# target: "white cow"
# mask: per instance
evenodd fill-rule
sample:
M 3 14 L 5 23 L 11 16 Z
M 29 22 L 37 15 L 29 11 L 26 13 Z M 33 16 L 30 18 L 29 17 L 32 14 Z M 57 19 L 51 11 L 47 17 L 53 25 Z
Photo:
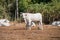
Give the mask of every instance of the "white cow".
M 43 30 L 42 21 L 42 17 L 41 13 L 34 13 L 36 14 L 28 13 L 23 13 L 20 15 L 22 15 L 25 21 L 27 29 L 31 29 L 31 26 L 35 26 L 35 23 L 32 21 L 39 21 L 39 27 L 38 28 Z
M 0 26 L 10 26 L 9 20 L 5 19 L 0 19 Z
M 60 21 L 56 21 L 52 22 L 52 25 L 56 26 L 60 26 Z

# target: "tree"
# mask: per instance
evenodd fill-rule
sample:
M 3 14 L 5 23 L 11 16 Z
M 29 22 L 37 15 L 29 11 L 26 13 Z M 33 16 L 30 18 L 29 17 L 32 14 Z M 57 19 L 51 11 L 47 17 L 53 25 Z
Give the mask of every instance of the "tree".
M 16 0 L 16 9 L 17 19 L 18 21 L 18 0 Z

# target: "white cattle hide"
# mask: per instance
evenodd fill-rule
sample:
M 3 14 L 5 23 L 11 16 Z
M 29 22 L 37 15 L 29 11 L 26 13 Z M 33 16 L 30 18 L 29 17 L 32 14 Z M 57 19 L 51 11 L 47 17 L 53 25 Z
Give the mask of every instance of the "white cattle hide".
M 33 13 L 24 13 L 20 14 L 22 15 L 25 21 L 26 25 L 29 25 L 30 28 L 30 26 L 34 25 L 35 27 L 35 23 L 31 21 L 39 21 L 39 28 L 43 29 L 44 28 L 40 26 L 42 26 L 42 15 L 39 13 L 31 14 Z M 31 24 L 32 24 L 33 25 L 31 25 Z
M 0 26 L 10 26 L 9 20 L 5 19 L 0 19 Z
M 60 21 L 56 21 L 52 22 L 52 25 L 56 26 L 60 26 Z

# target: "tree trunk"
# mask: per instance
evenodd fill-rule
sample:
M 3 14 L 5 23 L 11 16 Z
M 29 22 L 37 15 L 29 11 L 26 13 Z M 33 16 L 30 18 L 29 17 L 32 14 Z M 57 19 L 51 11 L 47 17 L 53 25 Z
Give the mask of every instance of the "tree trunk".
M 16 0 L 16 9 L 17 19 L 18 21 L 18 0 Z

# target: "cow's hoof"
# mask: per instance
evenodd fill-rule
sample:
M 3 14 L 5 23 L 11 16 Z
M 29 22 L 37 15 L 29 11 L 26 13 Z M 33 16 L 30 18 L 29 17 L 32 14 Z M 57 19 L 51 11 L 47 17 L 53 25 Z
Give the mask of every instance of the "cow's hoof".
M 26 30 L 31 30 L 31 27 L 26 27 Z
M 43 30 L 43 28 L 39 28 L 38 26 L 38 30 Z

